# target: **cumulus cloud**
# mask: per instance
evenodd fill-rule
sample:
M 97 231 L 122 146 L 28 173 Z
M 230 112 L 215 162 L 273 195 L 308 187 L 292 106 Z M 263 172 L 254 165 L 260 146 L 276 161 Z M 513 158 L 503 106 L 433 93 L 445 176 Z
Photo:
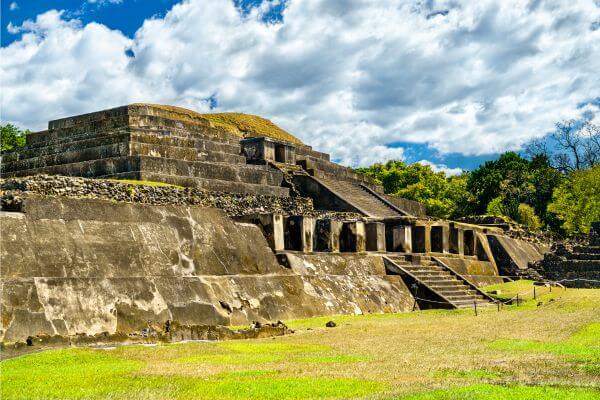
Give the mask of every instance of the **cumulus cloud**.
M 17 10 L 19 7 L 17 2 L 11 2 L 9 6 L 9 10 L 12 11 Z
M 421 160 L 417 162 L 423 165 L 427 165 L 431 167 L 431 169 L 435 172 L 443 172 L 448 176 L 453 176 L 460 175 L 463 171 L 463 169 L 459 168 L 450 168 L 447 166 L 443 164 L 436 164 L 431 162 L 427 160 Z
M 22 33 L 21 39 L 0 50 L 0 77 L 3 83 L 2 119 L 30 128 L 43 128 L 46 120 L 136 101 L 163 102 L 206 111 L 216 99 L 217 111 L 232 110 L 265 115 L 320 150 L 330 152 L 335 160 L 354 166 L 405 156 L 403 149 L 389 145 L 397 142 L 425 144 L 441 154 L 453 152 L 474 155 L 517 149 L 527 141 L 550 131 L 557 120 L 581 116 L 581 105 L 600 95 L 600 29 L 591 29 L 600 17 L 600 7 L 593 0 L 555 1 L 491 1 L 467 2 L 443 1 L 311 0 L 286 2 L 280 24 L 264 18 L 281 2 L 267 2 L 244 13 L 230 0 L 189 0 L 176 5 L 162 18 L 148 18 L 132 39 L 97 23 L 84 25 L 53 10 L 11 29 Z M 589 103 L 585 110 L 599 115 L 598 106 Z

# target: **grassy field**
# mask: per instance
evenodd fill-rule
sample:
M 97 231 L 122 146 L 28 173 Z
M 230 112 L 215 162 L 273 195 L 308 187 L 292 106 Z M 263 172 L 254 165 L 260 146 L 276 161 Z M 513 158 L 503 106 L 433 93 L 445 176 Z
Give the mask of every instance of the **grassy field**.
M 1 399 L 296 399 L 311 398 L 436 399 L 553 399 L 600 399 L 600 290 L 554 290 L 550 295 L 546 287 L 534 301 L 529 294 L 524 304 L 505 307 L 500 313 L 494 308 L 483 310 L 476 317 L 472 310 L 452 311 L 430 311 L 396 314 L 318 318 L 288 322 L 297 332 L 288 336 L 268 339 L 211 343 L 189 343 L 152 346 L 125 346 L 112 349 L 70 349 L 46 351 L 1 362 Z M 532 288 L 529 282 L 518 282 L 494 287 L 505 298 Z M 324 324 L 332 318 L 338 327 L 325 329 Z

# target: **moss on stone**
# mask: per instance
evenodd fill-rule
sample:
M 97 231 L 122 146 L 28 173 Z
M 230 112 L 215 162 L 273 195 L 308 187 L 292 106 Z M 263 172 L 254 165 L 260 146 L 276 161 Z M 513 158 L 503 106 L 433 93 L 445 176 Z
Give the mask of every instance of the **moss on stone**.
M 207 121 L 211 126 L 220 128 L 232 134 L 241 138 L 264 136 L 297 144 L 303 144 L 300 140 L 293 135 L 277 126 L 271 121 L 262 117 L 254 115 L 234 112 L 218 113 L 198 113 L 194 111 L 180 107 L 167 105 L 138 103 L 133 106 L 148 106 L 175 114 L 175 119 L 190 122 L 200 122 Z

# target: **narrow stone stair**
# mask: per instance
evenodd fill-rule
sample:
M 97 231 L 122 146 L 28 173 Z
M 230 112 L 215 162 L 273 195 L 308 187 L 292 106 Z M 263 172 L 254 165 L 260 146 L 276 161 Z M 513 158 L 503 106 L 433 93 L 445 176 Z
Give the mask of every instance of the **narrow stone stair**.
M 476 301 L 478 306 L 485 306 L 493 304 L 491 300 L 473 288 L 464 281 L 433 260 L 428 257 L 420 257 L 418 260 L 412 261 L 407 260 L 405 256 L 387 256 L 388 261 L 392 262 L 399 270 L 413 278 L 418 283 L 437 295 L 441 299 L 440 301 L 455 308 L 473 308 Z M 443 308 L 441 303 L 439 308 Z
M 318 181 L 350 204 L 370 217 L 382 218 L 386 218 L 402 216 L 398 211 L 391 207 L 358 184 L 347 181 L 336 179 L 320 177 Z

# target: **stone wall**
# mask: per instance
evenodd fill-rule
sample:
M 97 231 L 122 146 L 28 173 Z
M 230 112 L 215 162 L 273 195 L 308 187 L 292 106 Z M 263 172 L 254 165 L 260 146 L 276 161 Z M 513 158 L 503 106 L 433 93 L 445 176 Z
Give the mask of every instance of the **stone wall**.
M 30 177 L 0 179 L 3 207 L 18 207 L 20 197 L 32 194 L 46 196 L 61 196 L 77 198 L 92 198 L 109 200 L 117 202 L 127 202 L 158 205 L 191 205 L 220 208 L 231 216 L 271 212 L 278 212 L 286 214 L 309 214 L 313 212 L 312 199 L 299 197 L 282 197 L 235 193 L 211 192 L 194 188 L 187 188 L 172 186 L 151 186 L 140 184 L 128 184 L 113 180 L 81 178 L 50 175 L 38 175 Z
M 525 240 L 512 238 L 504 235 L 494 234 L 489 234 L 487 237 L 500 275 L 513 277 L 534 278 L 540 278 L 536 276 L 535 271 L 530 270 L 529 265 L 542 259 L 545 252 L 549 250 L 546 246 L 533 243 Z
M 126 204 L 97 199 L 43 198 L 25 197 L 20 212 L 1 212 L 1 247 L 0 260 L 2 264 L 1 325 L 0 336 L 6 343 L 41 334 L 56 335 L 136 333 L 151 325 L 162 325 L 170 321 L 185 325 L 235 325 L 258 321 L 272 321 L 332 314 L 407 311 L 412 307 L 412 298 L 400 279 L 374 274 L 367 276 L 325 271 L 321 274 L 306 273 L 280 265 L 257 225 L 235 222 L 218 209 L 182 205 L 160 206 L 130 203 Z
M 407 199 L 389 195 L 384 194 L 383 196 L 390 202 L 399 208 L 407 212 L 408 215 L 416 217 L 425 217 L 427 216 L 425 204 L 419 202 Z

